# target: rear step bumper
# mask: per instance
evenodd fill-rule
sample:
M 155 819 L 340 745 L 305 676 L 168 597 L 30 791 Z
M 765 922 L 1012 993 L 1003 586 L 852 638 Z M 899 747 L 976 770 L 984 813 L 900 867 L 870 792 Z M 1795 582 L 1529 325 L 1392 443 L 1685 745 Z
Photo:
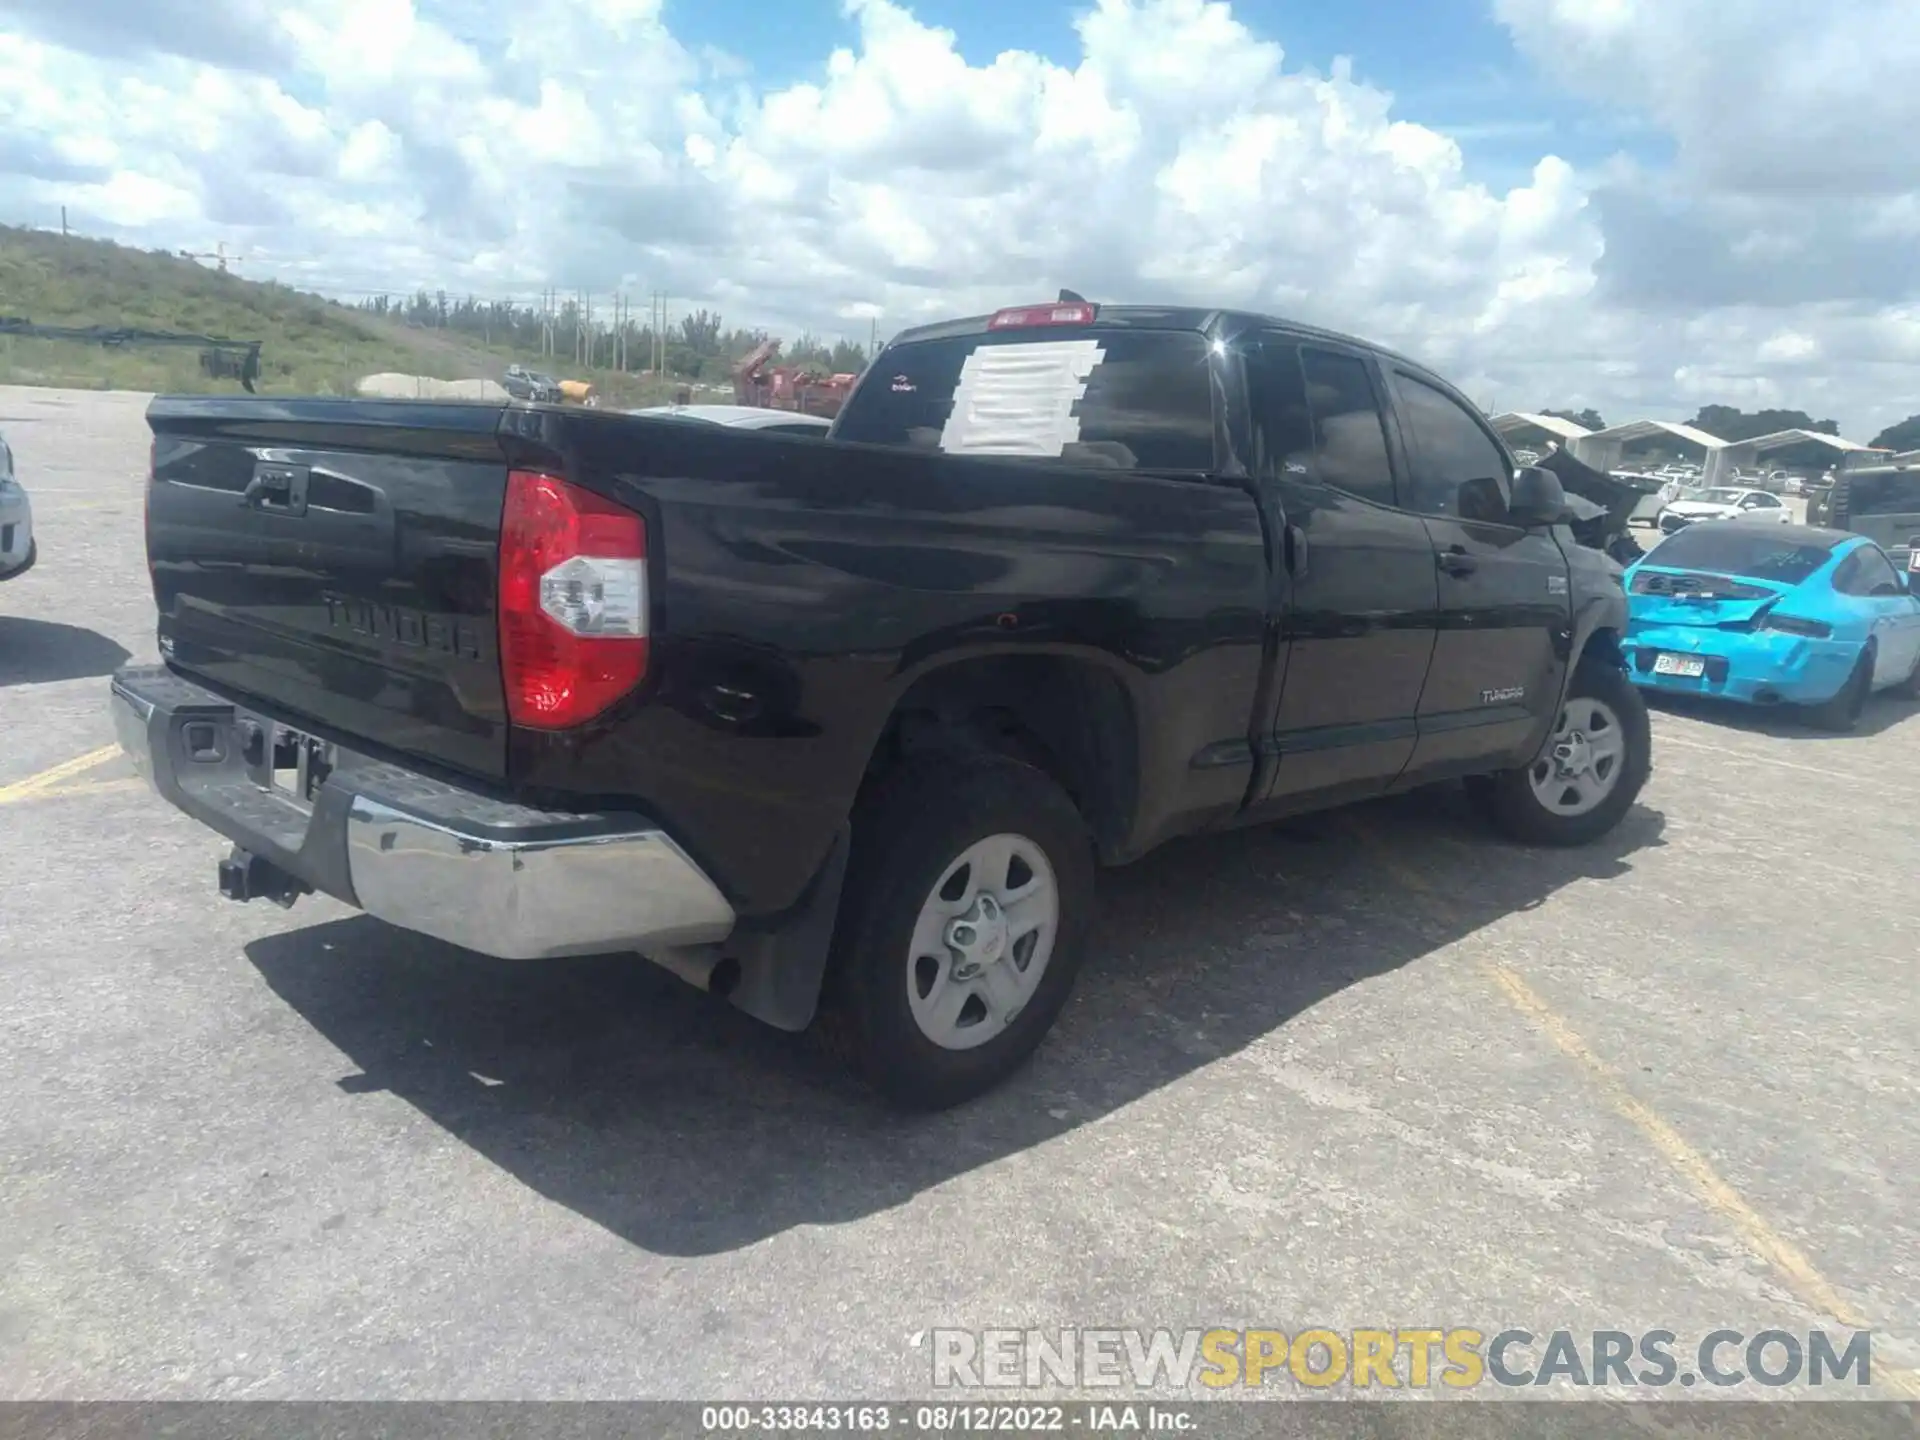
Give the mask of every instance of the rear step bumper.
M 113 677 L 110 704 L 118 742 L 163 798 L 234 842 L 244 853 L 222 872 L 222 888 L 242 899 L 261 892 L 285 900 L 285 886 L 251 887 L 235 877 L 265 867 L 386 921 L 493 957 L 531 959 L 703 944 L 726 938 L 736 915 L 721 891 L 666 832 L 640 815 L 553 813 L 498 799 L 341 748 L 329 753 L 331 768 L 304 801 L 269 787 L 273 744 L 283 727 L 162 667 L 125 667 Z

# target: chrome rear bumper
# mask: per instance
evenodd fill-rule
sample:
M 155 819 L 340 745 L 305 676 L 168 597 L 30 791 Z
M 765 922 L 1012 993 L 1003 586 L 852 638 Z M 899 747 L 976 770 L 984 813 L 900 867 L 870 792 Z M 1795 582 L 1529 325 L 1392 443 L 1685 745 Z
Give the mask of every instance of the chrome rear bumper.
M 273 735 L 274 718 L 249 711 L 163 667 L 136 667 L 114 676 L 110 704 L 118 742 L 163 798 L 283 872 L 394 925 L 501 959 L 533 959 L 704 944 L 727 938 L 736 914 L 720 889 L 662 828 L 641 816 L 541 811 L 337 748 L 333 768 L 304 803 L 270 788 L 260 762 L 247 755 L 239 727 L 248 720 Z

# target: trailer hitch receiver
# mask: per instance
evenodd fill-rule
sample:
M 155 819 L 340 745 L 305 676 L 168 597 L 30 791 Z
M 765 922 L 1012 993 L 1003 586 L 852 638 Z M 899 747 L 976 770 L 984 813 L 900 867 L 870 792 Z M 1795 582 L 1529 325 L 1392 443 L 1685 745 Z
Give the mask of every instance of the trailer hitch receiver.
M 220 892 L 229 899 L 242 902 L 263 898 L 271 900 L 283 908 L 290 908 L 301 896 L 311 893 L 313 887 L 262 857 L 235 846 L 229 856 L 218 863 L 218 881 Z

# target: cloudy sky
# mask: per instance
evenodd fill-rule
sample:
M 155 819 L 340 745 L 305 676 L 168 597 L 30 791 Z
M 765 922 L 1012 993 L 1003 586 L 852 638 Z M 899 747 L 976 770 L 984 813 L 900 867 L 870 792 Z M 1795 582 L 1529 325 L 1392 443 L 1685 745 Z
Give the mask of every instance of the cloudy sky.
M 1685 418 L 1704 402 L 1802 407 L 1861 439 L 1920 407 L 1920 3 L 1883 0 L 1247 0 L 343 0 L 0 0 L 0 222 L 76 227 L 150 246 L 236 247 L 249 274 L 337 293 L 429 287 L 526 298 L 548 285 L 712 304 L 732 323 L 849 335 L 1049 296 L 1063 284 L 1103 300 L 1180 299 L 1255 307 L 1356 331 L 1433 362 L 1494 408 L 1597 405 L 1609 418 Z

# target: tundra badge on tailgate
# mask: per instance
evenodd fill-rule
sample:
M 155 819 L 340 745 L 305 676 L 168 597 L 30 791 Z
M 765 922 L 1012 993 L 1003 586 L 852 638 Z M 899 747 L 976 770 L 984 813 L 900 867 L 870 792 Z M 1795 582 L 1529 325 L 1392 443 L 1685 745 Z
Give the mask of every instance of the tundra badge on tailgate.
M 439 615 L 400 606 L 351 599 L 333 594 L 323 596 L 330 626 L 409 648 L 422 648 L 470 660 L 480 658 L 485 650 L 480 628 L 463 619 Z

